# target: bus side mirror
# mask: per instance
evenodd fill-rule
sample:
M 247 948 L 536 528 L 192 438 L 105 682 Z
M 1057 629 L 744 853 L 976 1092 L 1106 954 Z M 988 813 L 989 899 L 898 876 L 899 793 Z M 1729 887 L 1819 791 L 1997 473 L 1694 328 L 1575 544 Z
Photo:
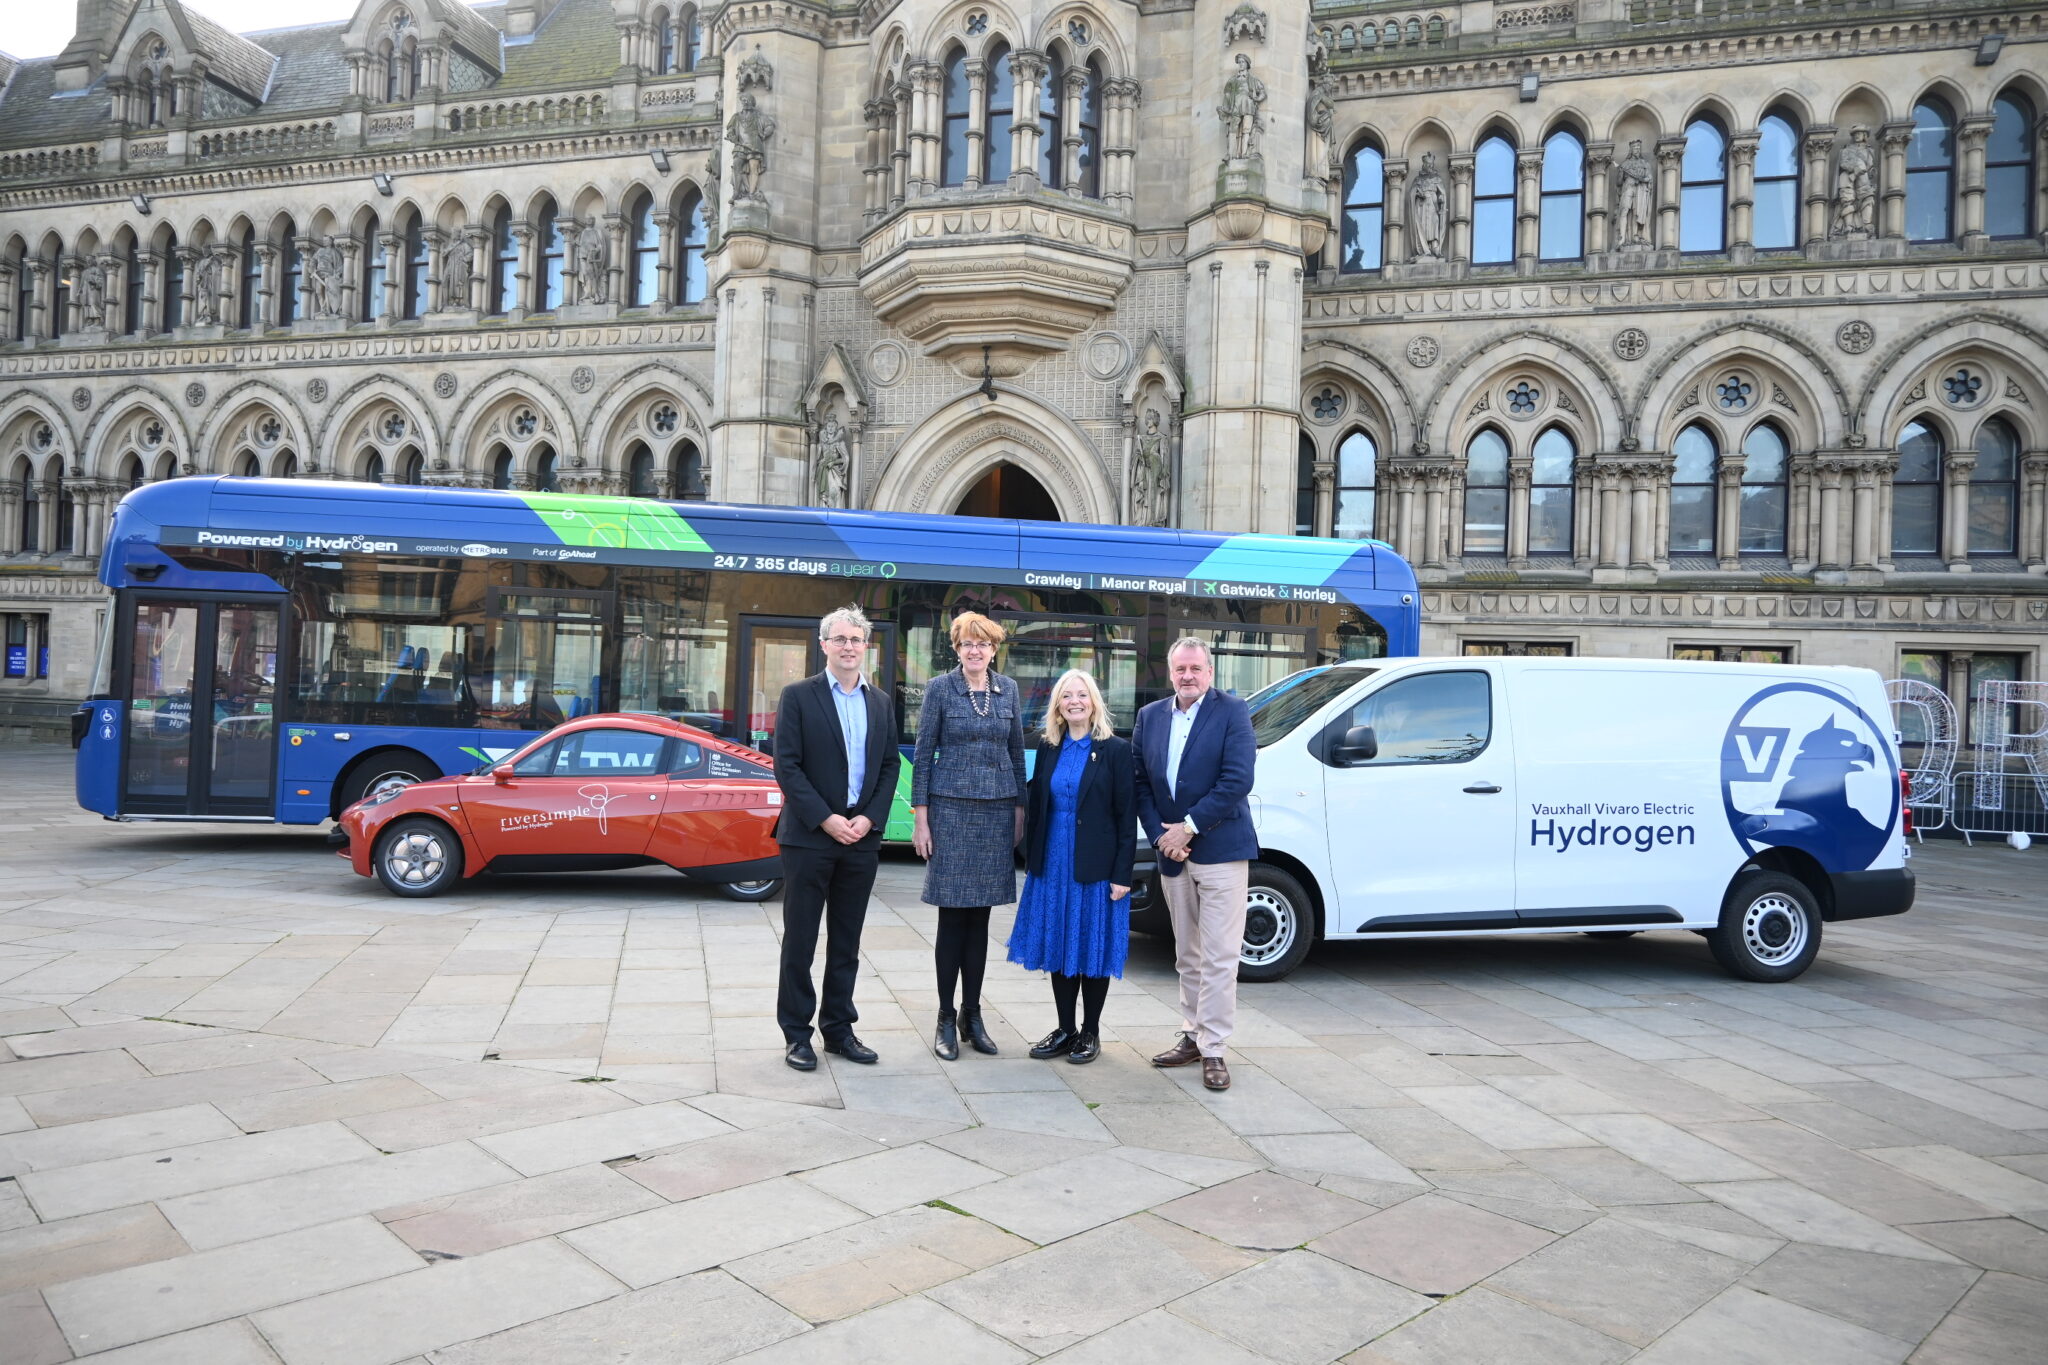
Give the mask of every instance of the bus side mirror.
M 1332 758 L 1338 766 L 1349 766 L 1372 761 L 1378 754 L 1377 740 L 1373 728 L 1368 726 L 1353 726 L 1346 731 L 1340 741 L 1333 747 Z

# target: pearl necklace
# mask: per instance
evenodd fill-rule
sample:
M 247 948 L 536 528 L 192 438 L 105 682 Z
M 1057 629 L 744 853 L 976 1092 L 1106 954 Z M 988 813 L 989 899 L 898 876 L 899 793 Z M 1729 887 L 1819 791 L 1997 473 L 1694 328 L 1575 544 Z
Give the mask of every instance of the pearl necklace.
M 967 690 L 972 711 L 980 718 L 988 718 L 992 713 L 992 688 L 975 689 L 969 684 Z M 963 669 L 963 684 L 966 681 Z

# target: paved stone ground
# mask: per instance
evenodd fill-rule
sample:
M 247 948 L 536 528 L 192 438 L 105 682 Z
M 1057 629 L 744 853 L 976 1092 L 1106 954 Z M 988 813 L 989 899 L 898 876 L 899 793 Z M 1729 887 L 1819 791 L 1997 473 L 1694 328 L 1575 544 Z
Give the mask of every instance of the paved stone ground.
M 882 1065 L 789 1072 L 771 1015 L 779 909 L 697 899 L 670 873 L 486 881 L 442 901 L 400 902 L 351 874 L 314 833 L 111 826 L 74 809 L 65 750 L 7 750 L 0 767 L 0 1354 L 15 1365 L 88 1357 L 114 1365 L 451 1365 L 860 1362 L 1365 1365 L 2010 1362 L 2041 1359 L 2048 1306 L 2048 852 L 1927 845 L 1914 914 L 1830 930 L 1818 967 L 1786 987 L 1733 982 L 1690 934 L 1335 947 L 1283 984 L 1244 988 L 1232 1092 L 1143 1064 L 1176 1027 L 1166 946 L 1141 937 L 1109 1002 L 1104 1057 L 1088 1068 L 1022 1057 L 1052 1018 L 1045 982 L 996 965 L 988 995 L 1003 1058 L 940 1063 L 927 1052 L 932 921 L 911 859 L 888 860 L 869 917 L 858 1003 Z

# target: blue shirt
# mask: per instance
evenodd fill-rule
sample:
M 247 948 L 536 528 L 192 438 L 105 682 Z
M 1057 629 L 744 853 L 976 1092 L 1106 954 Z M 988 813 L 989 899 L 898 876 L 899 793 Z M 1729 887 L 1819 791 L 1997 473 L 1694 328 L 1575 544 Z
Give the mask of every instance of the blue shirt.
M 1171 711 L 1167 763 L 1167 780 L 1169 792 L 1178 800 L 1178 776 L 1184 750 L 1200 708 L 1208 695 L 1206 689 L 1201 698 L 1184 709 L 1175 704 Z
M 847 757 L 848 785 L 846 807 L 849 811 L 858 805 L 865 773 L 868 718 L 865 680 L 860 680 L 850 692 L 842 689 L 837 680 L 828 674 L 829 689 L 834 701 Z

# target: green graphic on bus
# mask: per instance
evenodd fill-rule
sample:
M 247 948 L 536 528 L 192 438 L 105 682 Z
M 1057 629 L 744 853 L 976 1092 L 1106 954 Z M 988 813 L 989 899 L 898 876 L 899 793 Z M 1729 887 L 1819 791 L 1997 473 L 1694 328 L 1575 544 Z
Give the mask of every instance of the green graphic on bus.
M 559 537 L 564 545 L 684 552 L 710 553 L 711 546 L 672 507 L 649 500 L 610 496 L 531 492 L 519 495 Z

